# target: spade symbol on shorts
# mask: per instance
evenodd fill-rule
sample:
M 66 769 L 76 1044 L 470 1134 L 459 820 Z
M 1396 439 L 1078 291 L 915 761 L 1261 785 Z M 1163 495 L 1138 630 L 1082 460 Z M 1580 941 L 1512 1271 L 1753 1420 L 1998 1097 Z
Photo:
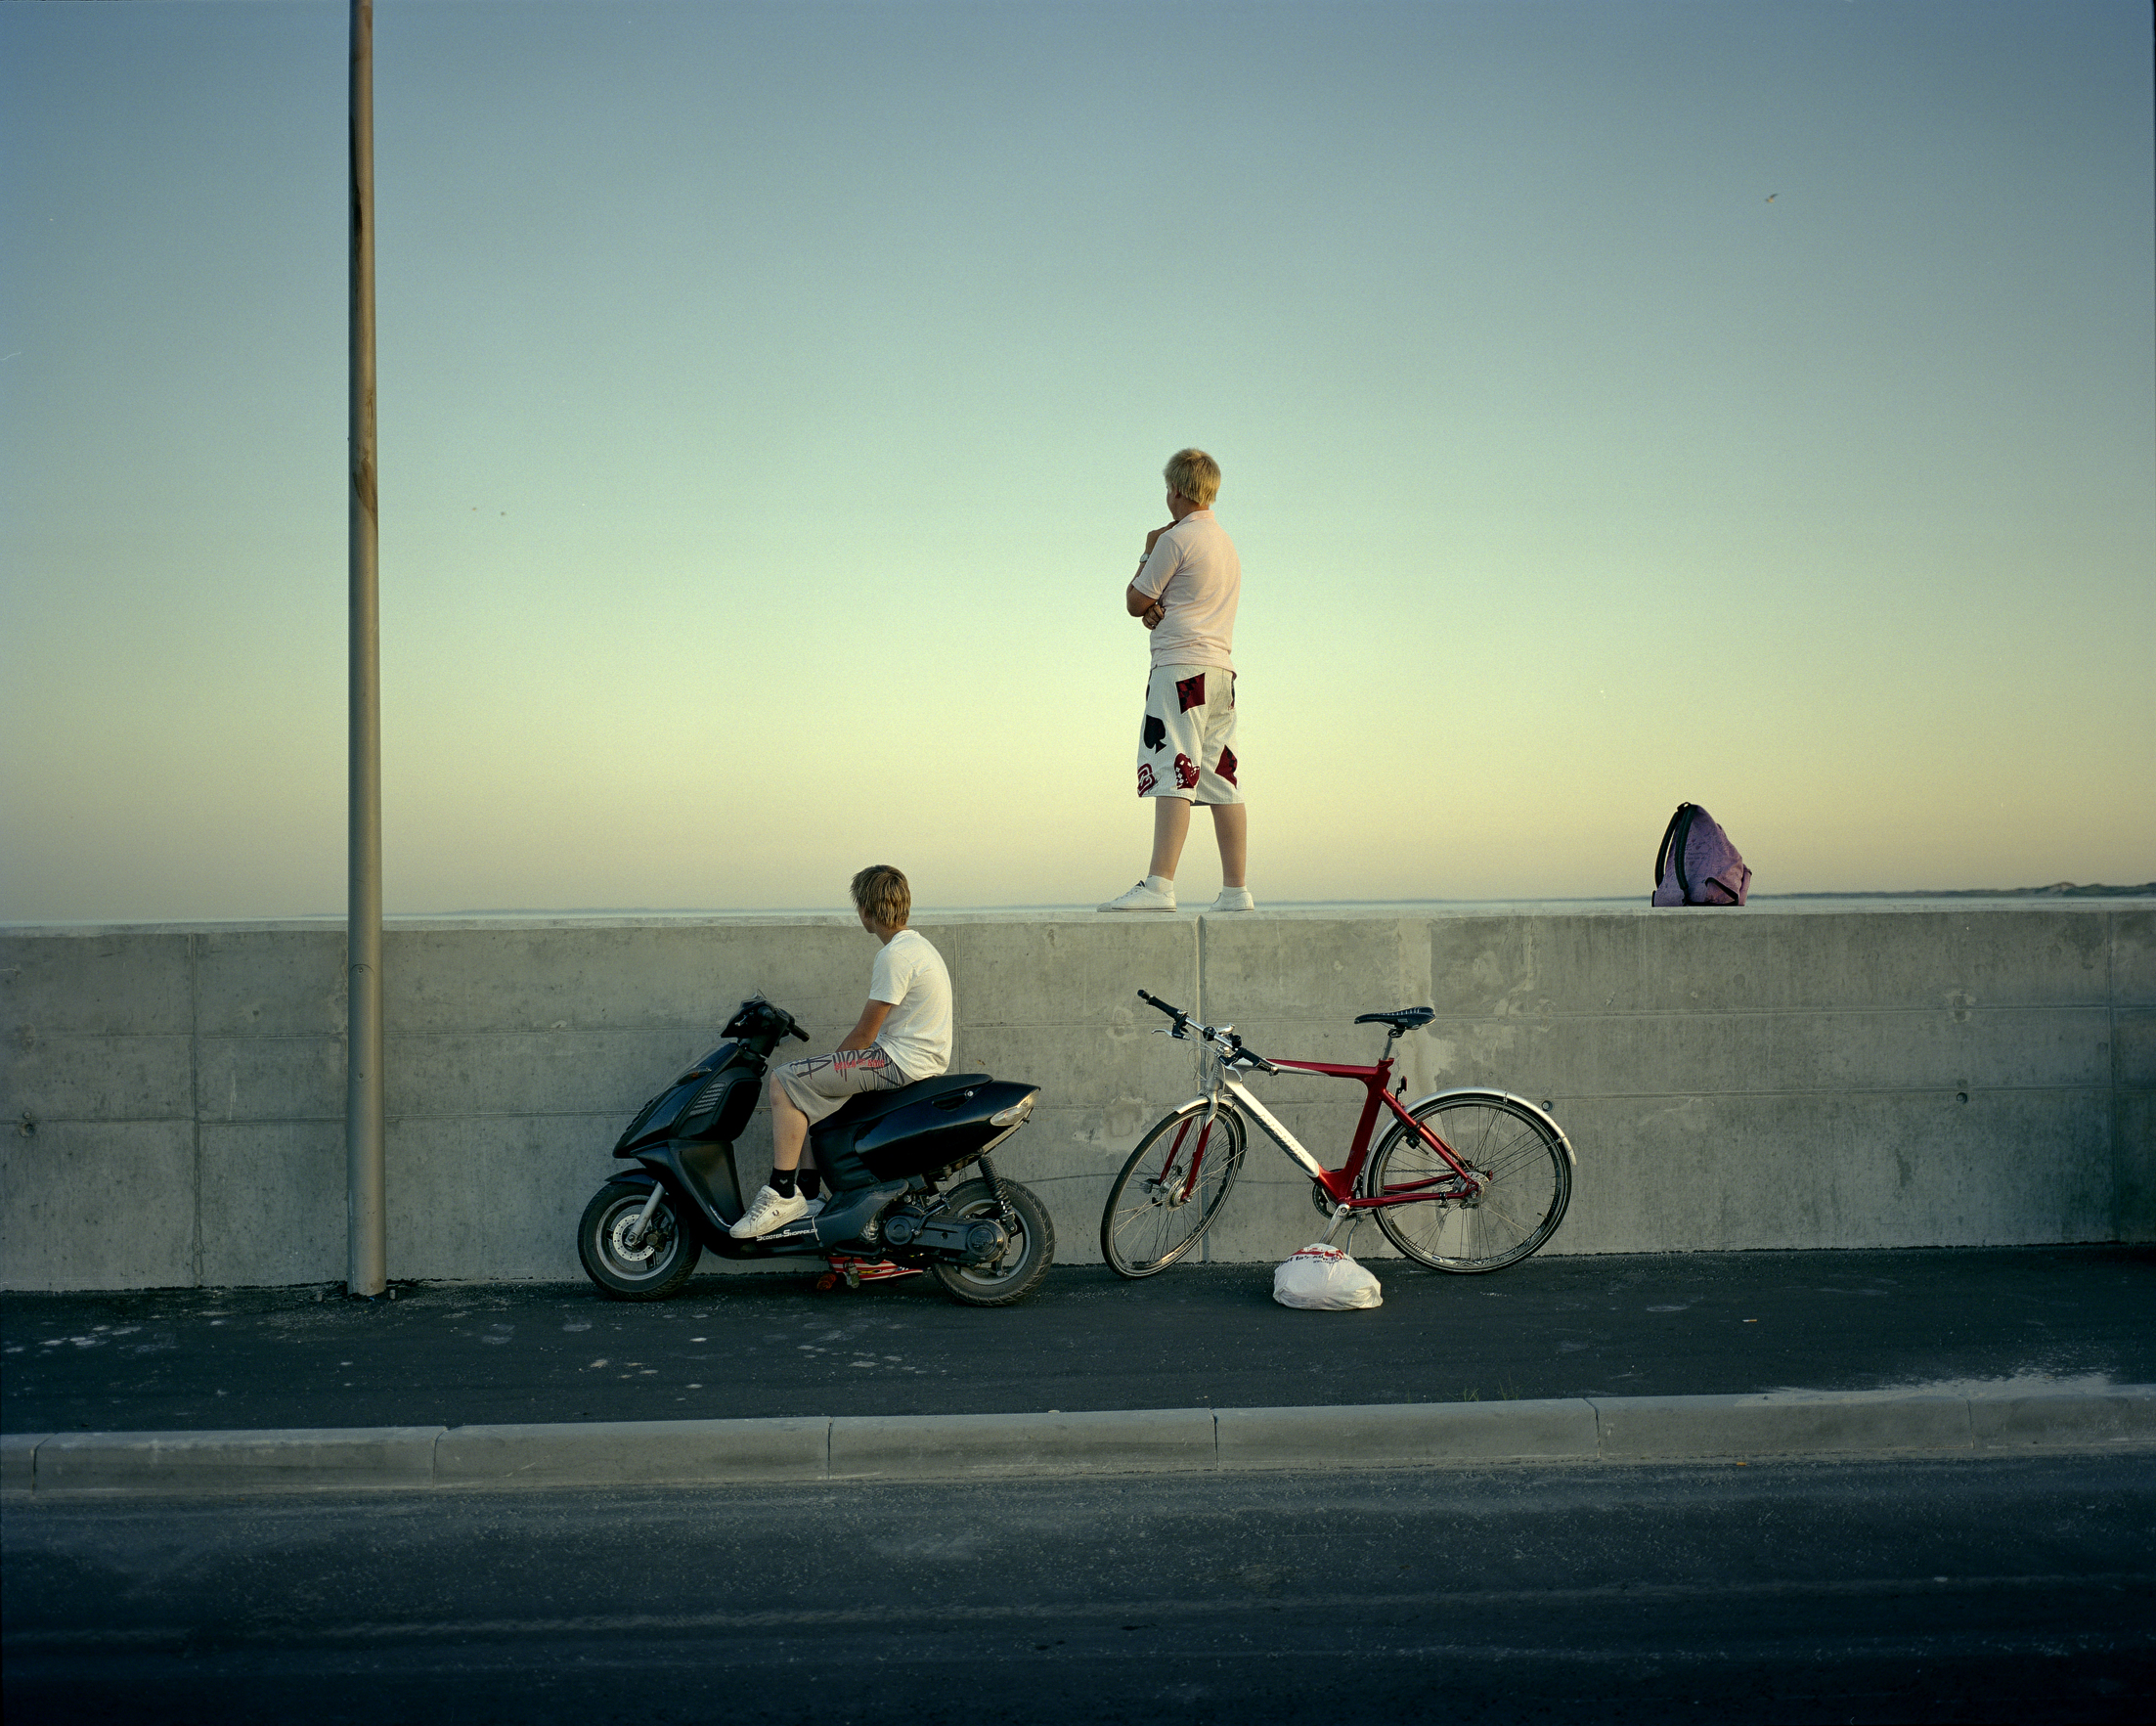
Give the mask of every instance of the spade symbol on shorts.
M 1166 733 L 1164 720 L 1159 716 L 1148 713 L 1144 720 L 1141 740 L 1142 746 L 1156 752 L 1164 748 L 1166 741 Z

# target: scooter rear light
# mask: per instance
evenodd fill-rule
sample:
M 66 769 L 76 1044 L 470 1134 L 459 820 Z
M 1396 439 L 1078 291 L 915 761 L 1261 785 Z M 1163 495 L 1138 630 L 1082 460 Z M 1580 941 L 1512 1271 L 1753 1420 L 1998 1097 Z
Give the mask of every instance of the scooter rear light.
M 1037 1091 L 1030 1093 L 1018 1102 L 991 1115 L 990 1125 L 1004 1128 L 1014 1127 L 1024 1122 L 1031 1113 L 1038 1095 Z

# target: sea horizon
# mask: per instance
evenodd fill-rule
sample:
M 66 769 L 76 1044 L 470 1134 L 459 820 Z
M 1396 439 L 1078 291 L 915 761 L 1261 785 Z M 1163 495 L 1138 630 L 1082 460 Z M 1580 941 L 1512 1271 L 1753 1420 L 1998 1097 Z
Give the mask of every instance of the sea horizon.
M 814 906 L 665 907 L 482 907 L 384 912 L 384 924 L 678 922 L 823 918 L 849 919 L 845 906 L 828 903 Z M 1826 910 L 1839 907 L 1884 908 L 1906 904 L 2025 905 L 2066 901 L 2156 901 L 2156 882 L 2126 886 L 2062 882 L 2040 887 L 1866 890 L 1749 894 L 1749 905 L 1770 904 L 1789 909 Z M 1648 907 L 1650 893 L 1622 895 L 1576 895 L 1484 899 L 1463 898 L 1286 900 L 1260 902 L 1258 912 L 1309 917 L 1328 913 L 1419 912 L 1516 914 L 1560 910 L 1622 910 Z M 0 929 L 20 931 L 112 928 L 251 927 L 266 924 L 344 924 L 344 910 L 319 910 L 254 917 L 218 916 L 144 918 L 111 917 L 0 920 Z M 955 917 L 1000 920 L 1095 912 L 1091 903 L 1018 905 L 920 905 L 913 907 L 916 920 Z M 1204 902 L 1193 902 L 1183 911 L 1204 911 Z

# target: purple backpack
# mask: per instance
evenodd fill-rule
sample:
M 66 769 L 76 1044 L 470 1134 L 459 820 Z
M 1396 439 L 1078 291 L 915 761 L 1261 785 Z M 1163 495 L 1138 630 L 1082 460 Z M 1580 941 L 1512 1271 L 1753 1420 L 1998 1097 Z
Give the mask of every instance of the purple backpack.
M 1687 802 L 1679 805 L 1663 835 L 1654 865 L 1656 885 L 1650 904 L 1660 907 L 1693 905 L 1744 905 L 1752 872 L 1723 829 L 1702 807 Z

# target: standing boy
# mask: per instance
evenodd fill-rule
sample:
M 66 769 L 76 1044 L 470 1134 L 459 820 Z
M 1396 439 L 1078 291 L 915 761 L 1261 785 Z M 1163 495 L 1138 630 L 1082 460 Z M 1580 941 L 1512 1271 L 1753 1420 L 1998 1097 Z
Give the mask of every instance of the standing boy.
M 1154 802 L 1154 840 L 1148 875 L 1125 893 L 1098 907 L 1102 911 L 1174 911 L 1174 878 L 1194 801 L 1211 809 L 1224 884 L 1211 911 L 1252 910 L 1254 905 L 1247 886 L 1247 814 L 1238 784 L 1239 765 L 1233 748 L 1236 721 L 1232 638 L 1240 591 L 1240 563 L 1234 545 L 1210 510 L 1222 478 L 1216 462 L 1200 449 L 1185 449 L 1170 458 L 1164 472 L 1171 522 L 1149 533 L 1139 570 L 1125 591 L 1126 611 L 1151 631 L 1151 668 L 1137 760 L 1137 794 Z
M 859 920 L 881 945 L 872 966 L 868 998 L 858 1023 L 834 1053 L 790 1061 L 772 1070 L 770 1086 L 773 1143 L 772 1175 L 729 1233 L 736 1238 L 759 1238 L 822 1207 L 814 1197 L 819 1178 L 812 1160 L 803 1168 L 809 1127 L 836 1112 L 851 1095 L 894 1088 L 946 1072 L 952 1044 L 952 1000 L 947 969 L 927 939 L 907 928 L 911 895 L 906 877 L 894 866 L 876 865 L 859 871 L 850 884 Z

